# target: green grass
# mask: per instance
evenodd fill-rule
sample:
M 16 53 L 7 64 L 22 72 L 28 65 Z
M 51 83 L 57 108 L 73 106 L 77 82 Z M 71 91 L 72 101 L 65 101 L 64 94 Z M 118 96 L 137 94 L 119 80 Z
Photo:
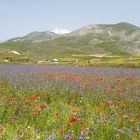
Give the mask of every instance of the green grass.
M 114 58 L 110 56 L 98 57 L 87 55 L 80 55 L 78 54 L 71 57 L 70 55 L 69 57 L 64 55 L 51 57 L 45 56 L 47 57 L 41 56 L 43 57 L 38 56 L 34 56 L 36 55 L 34 54 L 30 56 L 29 54 L 27 58 L 23 55 L 19 56 L 12 54 L 0 54 L 0 64 L 34 64 L 38 61 L 43 61 L 43 65 L 44 64 L 48 65 L 53 64 L 53 58 L 57 58 L 59 60 L 59 64 L 57 65 L 71 65 L 88 66 L 105 67 L 123 67 L 140 68 L 140 58 L 139 56 L 135 57 L 133 55 L 132 59 L 133 60 L 129 62 L 129 57 L 127 56 L 122 57 L 118 56 L 114 57 Z M 12 59 L 12 62 L 6 63 L 3 62 L 3 60 L 4 58 L 8 58 Z M 48 61 L 45 60 L 47 59 Z M 78 60 L 77 62 L 75 61 Z
M 116 48 L 116 44 L 114 42 L 110 42 L 108 43 L 104 43 L 98 44 L 95 46 L 103 49 L 107 52 L 109 52 L 113 54 L 114 55 L 123 56 L 127 56 L 128 54 L 128 53 L 121 50 L 117 47 Z
M 29 47 L 31 43 L 30 41 L 16 42 L 10 41 L 6 41 L 8 42 L 0 43 L 0 48 L 6 49 L 15 50 L 21 53 L 24 52 L 26 52 Z

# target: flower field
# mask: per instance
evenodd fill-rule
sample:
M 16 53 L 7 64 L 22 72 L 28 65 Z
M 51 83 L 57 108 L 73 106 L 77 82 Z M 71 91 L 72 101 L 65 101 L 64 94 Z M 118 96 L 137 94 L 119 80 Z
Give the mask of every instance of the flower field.
M 27 66 L 23 65 L 1 65 L 0 68 L 0 140 L 32 140 L 36 139 L 43 140 L 112 140 L 136 140 L 140 139 L 140 69 L 129 69 L 107 68 L 78 67 L 66 66 L 56 66 L 34 65 Z

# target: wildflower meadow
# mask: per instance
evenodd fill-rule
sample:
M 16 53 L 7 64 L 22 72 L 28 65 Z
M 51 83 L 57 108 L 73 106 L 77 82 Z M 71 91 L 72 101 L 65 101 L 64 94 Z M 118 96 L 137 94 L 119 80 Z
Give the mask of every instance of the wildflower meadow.
M 140 139 L 140 69 L 112 68 L 101 68 L 85 67 L 63 66 L 28 65 L 1 65 L 0 68 L 0 140 L 36 140 L 34 139 L 43 140 L 136 140 Z

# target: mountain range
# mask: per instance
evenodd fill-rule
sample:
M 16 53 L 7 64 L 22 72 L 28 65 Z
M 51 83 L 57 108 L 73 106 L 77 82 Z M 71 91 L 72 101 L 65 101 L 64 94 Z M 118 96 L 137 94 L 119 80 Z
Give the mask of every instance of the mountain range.
M 85 26 L 72 32 L 67 34 L 61 35 L 48 31 L 42 32 L 38 32 L 36 31 L 29 34 L 23 37 L 19 37 L 10 39 L 5 42 L 0 43 L 0 52 L 14 51 L 25 56 L 44 57 L 63 57 L 67 56 L 70 57 L 76 55 L 88 55 L 93 56 L 91 55 L 112 56 L 121 56 L 136 55 L 140 55 L 140 27 L 138 27 L 129 23 L 123 22 L 115 24 L 103 24 L 91 25 Z

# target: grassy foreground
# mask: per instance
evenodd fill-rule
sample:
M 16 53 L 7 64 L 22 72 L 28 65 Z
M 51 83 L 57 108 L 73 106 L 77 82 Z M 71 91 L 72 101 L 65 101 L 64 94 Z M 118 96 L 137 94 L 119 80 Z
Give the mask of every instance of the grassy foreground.
M 47 90 L 27 91 L 27 90 L 11 88 L 8 82 L 4 79 L 0 87 L 0 140 L 32 140 L 36 139 L 43 140 L 87 140 L 85 139 L 94 140 L 136 140 L 140 139 L 140 125 L 139 102 L 140 92 L 139 94 L 140 80 L 135 77 L 117 77 L 110 78 L 110 80 L 106 77 L 97 76 L 93 78 L 89 76 L 85 76 L 58 74 L 52 74 L 47 76 L 47 78 L 55 80 L 60 79 L 65 81 L 62 82 L 51 84 L 51 86 L 47 85 Z M 66 82 L 72 81 L 77 84 L 67 86 Z M 96 86 L 93 88 L 92 86 L 93 82 Z

